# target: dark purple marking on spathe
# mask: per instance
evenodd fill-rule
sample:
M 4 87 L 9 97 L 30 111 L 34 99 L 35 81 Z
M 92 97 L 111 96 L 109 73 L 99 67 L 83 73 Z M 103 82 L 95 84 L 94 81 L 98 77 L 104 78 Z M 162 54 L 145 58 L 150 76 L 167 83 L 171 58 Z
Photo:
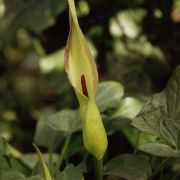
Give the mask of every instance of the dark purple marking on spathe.
M 84 75 L 81 75 L 81 83 L 83 95 L 86 95 L 84 96 L 88 97 L 88 93 L 87 89 L 86 80 Z

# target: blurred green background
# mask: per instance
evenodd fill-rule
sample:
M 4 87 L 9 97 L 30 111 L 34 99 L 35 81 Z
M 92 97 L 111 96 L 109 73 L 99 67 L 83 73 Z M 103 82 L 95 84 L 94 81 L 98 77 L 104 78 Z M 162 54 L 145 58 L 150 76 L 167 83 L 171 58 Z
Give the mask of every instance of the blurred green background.
M 74 93 L 71 87 L 64 71 L 64 51 L 69 29 L 67 0 L 0 0 L 0 135 L 4 137 L 15 147 L 22 152 L 29 152 L 33 151 L 32 143 L 35 130 L 36 123 L 40 116 L 66 108 L 77 108 L 78 104 Z M 77 9 L 80 25 L 88 41 L 90 48 L 98 66 L 99 76 L 100 81 L 113 80 L 121 82 L 125 89 L 126 96 L 131 96 L 145 101 L 152 93 L 161 91 L 164 87 L 171 73 L 180 62 L 180 0 L 162 0 L 162 1 L 150 0 L 76 0 Z

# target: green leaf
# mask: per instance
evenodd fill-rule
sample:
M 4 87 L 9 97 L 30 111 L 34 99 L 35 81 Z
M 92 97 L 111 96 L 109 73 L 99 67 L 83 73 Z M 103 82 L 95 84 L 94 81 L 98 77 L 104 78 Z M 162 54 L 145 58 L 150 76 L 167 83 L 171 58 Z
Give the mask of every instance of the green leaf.
M 81 167 L 75 167 L 72 165 L 68 165 L 63 172 L 63 176 L 62 180 L 82 180 L 83 176 L 82 171 L 80 168 Z
M 119 177 L 130 180 L 146 180 L 151 174 L 151 168 L 149 162 L 143 157 L 138 155 L 126 154 L 122 154 L 124 155 L 120 155 L 114 158 L 107 163 L 104 168 L 104 174 L 107 175 L 111 175 Z
M 147 143 L 145 144 L 144 144 L 140 146 L 139 147 L 138 149 L 147 153 L 149 153 L 157 156 L 166 157 L 180 157 L 180 151 L 175 150 L 171 147 L 165 144 L 159 143 Z
M 70 159 L 73 155 L 82 150 L 84 150 L 83 144 L 82 135 L 74 135 L 70 138 L 72 138 L 71 142 L 68 146 L 68 148 L 65 154 L 65 159 L 68 159 L 66 160 Z
M 108 176 L 106 180 L 122 180 L 120 178 L 113 176 Z
M 25 178 L 23 174 L 22 174 L 18 171 L 14 169 L 9 168 L 7 169 L 1 169 L 0 172 L 0 179 L 3 180 L 25 180 Z
M 27 180 L 44 180 L 44 179 L 42 175 L 35 175 L 37 176 L 33 176 L 26 179 Z
M 40 164 L 41 162 L 41 167 L 43 172 L 44 180 L 52 180 L 49 170 L 47 166 L 41 153 L 38 147 L 34 144 L 32 145 L 35 147 L 37 154 L 39 158 Z
M 131 97 L 127 97 L 120 100 L 119 106 L 115 112 L 113 112 L 111 116 L 105 119 L 107 132 L 111 134 L 117 131 L 118 130 L 122 130 L 123 132 L 126 127 L 127 127 L 129 132 L 129 130 L 131 131 L 131 129 L 128 128 L 132 126 L 130 124 L 132 120 L 137 114 L 138 114 L 141 109 L 143 105 L 143 102 L 135 98 Z M 130 138 L 134 138 L 135 137 L 130 135 Z M 133 128 L 132 130 L 133 131 Z
M 154 94 L 151 99 L 147 102 L 145 104 L 141 111 L 137 116 L 132 122 L 132 125 L 139 129 L 139 130 L 152 134 L 159 135 L 160 137 L 160 122 L 163 116 L 166 107 L 165 101 L 165 97 L 164 93 L 160 93 L 158 94 Z
M 63 173 L 60 171 L 58 166 L 56 165 L 58 164 L 51 164 L 51 171 L 53 179 L 54 180 L 62 180 L 63 178 Z
M 9 161 L 10 167 L 11 167 L 22 173 L 23 175 L 28 176 L 29 176 L 30 172 L 31 174 L 30 170 L 31 169 L 29 169 L 20 161 L 18 160 L 20 159 L 16 159 L 12 157 L 9 157 Z
M 127 138 L 132 145 L 135 146 L 137 145 L 137 139 L 138 141 L 138 145 L 139 145 L 151 142 L 155 142 L 157 138 L 157 136 L 148 134 L 146 133 L 140 132 L 136 129 L 131 127 L 132 128 L 128 127 L 130 128 L 122 128 L 122 131 L 123 133 Z
M 69 134 L 73 134 L 71 133 L 75 132 L 81 128 L 80 120 L 79 116 L 79 112 L 75 110 L 73 110 L 65 109 L 53 114 L 48 116 L 47 118 L 47 122 L 48 126 L 52 128 L 54 130 L 62 132 Z
M 26 28 L 34 32 L 40 32 L 45 29 L 51 26 L 55 23 L 55 17 L 61 12 L 65 9 L 66 5 L 67 4 L 65 0 L 55 0 L 51 1 L 47 0 L 37 0 L 39 1 L 33 0 L 25 1 L 21 0 L 17 0 L 15 1 L 5 1 L 5 14 L 2 20 L 0 25 L 1 25 L 0 37 L 4 39 L 5 40 L 9 40 L 15 37 L 16 30 L 20 28 Z
M 34 138 L 34 142 L 40 146 L 42 146 L 46 147 L 50 150 L 54 150 L 62 141 L 64 139 L 64 135 L 63 133 L 53 129 L 49 124 L 48 121 L 50 115 L 45 115 L 41 117 L 39 121 L 38 119 L 35 135 Z
M 24 165 L 27 165 L 25 166 L 31 169 L 33 169 L 37 163 L 38 159 L 37 155 L 34 153 L 25 153 L 27 154 L 22 154 L 20 158 L 21 162 L 23 162 Z M 57 163 L 59 158 L 59 155 L 54 153 L 52 155 L 52 163 Z M 50 157 L 49 153 L 43 153 L 43 156 L 46 162 L 50 161 L 49 160 L 49 155 Z
M 161 93 L 155 94 L 153 96 L 144 106 L 143 108 L 136 118 L 133 120 L 132 125 L 139 129 L 139 130 L 144 131 L 148 133 L 154 134 L 162 138 L 165 143 L 175 148 L 175 149 L 179 149 L 180 147 L 180 66 L 178 66 L 169 80 L 165 89 Z
M 60 172 L 58 168 L 55 165 L 53 168 L 54 174 L 53 178 L 54 176 L 54 180 L 82 180 L 83 176 L 83 174 L 81 168 L 77 166 L 76 168 L 74 165 L 70 164 L 68 164 L 64 170 L 62 171 L 64 172 Z
M 67 1 L 65 0 L 53 0 L 51 1 L 52 5 L 52 8 L 53 14 L 57 16 L 57 15 L 61 13 L 66 9 L 67 5 Z
M 47 74 L 53 71 L 59 71 L 63 69 L 64 67 L 64 60 L 63 62 L 64 54 L 64 49 L 65 48 L 61 49 L 49 55 L 47 55 L 43 56 L 40 60 L 40 66 L 41 70 L 44 74 L 48 73 Z
M 10 165 L 5 156 L 1 156 L 0 159 L 0 169 L 7 168 L 11 167 L 10 166 Z
M 95 97 L 95 98 L 97 105 L 100 110 L 100 112 L 104 112 L 106 110 L 110 108 L 117 108 L 124 94 L 124 89 L 122 85 L 118 82 L 112 81 L 108 81 L 104 82 L 101 82 L 98 87 L 97 93 Z
M 135 117 L 140 111 L 143 106 L 143 102 L 138 99 L 131 97 L 127 97 L 123 99 L 120 102 L 120 104 L 118 108 L 115 113 L 111 116 L 111 119 L 124 118 L 132 119 L 135 118 Z

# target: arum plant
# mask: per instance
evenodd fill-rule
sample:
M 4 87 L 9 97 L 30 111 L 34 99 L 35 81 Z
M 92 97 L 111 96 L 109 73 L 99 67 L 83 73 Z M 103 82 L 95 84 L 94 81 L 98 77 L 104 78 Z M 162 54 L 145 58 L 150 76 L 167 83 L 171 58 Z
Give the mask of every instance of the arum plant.
M 85 148 L 93 155 L 95 156 L 97 160 L 102 159 L 106 151 L 108 142 L 107 141 L 107 137 L 105 129 L 103 125 L 102 119 L 94 98 L 96 93 L 96 91 L 98 84 L 98 77 L 96 65 L 89 49 L 85 38 L 80 28 L 77 17 L 74 0 L 68 0 L 69 6 L 69 12 L 70 30 L 67 43 L 65 54 L 65 69 L 67 73 L 69 80 L 73 87 L 77 96 L 80 106 L 80 115 L 82 123 L 83 131 L 83 140 Z

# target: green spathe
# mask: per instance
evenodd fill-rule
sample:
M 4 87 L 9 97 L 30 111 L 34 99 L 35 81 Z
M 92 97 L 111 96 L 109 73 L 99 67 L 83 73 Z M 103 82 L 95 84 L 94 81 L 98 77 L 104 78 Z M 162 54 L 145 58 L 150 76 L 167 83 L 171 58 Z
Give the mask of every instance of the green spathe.
M 79 26 L 75 8 L 74 0 L 68 0 L 69 5 L 69 9 L 70 17 L 69 15 L 70 23 L 70 30 L 66 47 L 65 56 L 65 69 L 67 73 L 69 80 L 75 91 L 80 105 L 80 115 L 82 123 L 83 131 L 83 138 L 86 149 L 98 159 L 102 158 L 107 148 L 107 137 L 99 111 L 96 104 L 94 99 L 96 91 L 98 84 L 98 77 L 96 65 L 89 49 L 85 38 Z
M 88 102 L 86 114 L 86 116 L 83 128 L 83 136 L 84 144 L 88 151 L 90 152 L 99 160 L 103 157 L 105 152 L 107 148 L 107 143 L 108 145 L 107 139 L 106 132 L 103 125 L 101 115 L 100 117 L 100 113 L 94 100 L 95 99 L 90 99 Z

